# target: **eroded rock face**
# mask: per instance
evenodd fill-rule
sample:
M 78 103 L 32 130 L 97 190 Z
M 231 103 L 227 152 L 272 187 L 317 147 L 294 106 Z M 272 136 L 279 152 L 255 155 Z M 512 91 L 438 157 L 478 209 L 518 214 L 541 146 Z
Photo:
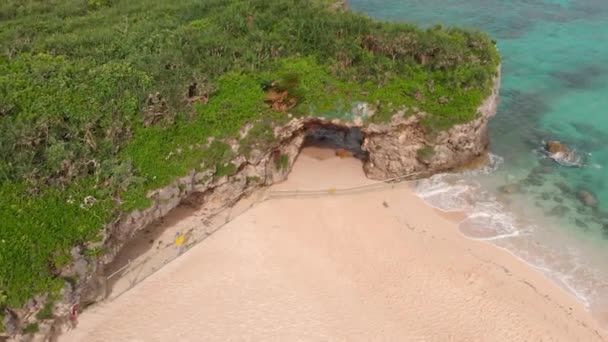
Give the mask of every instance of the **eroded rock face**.
M 364 166 L 365 173 L 369 178 L 376 179 L 385 179 L 402 176 L 426 169 L 426 165 L 422 161 L 417 158 L 419 150 L 425 147 L 425 138 L 423 129 L 419 123 L 419 117 L 413 116 L 405 119 L 400 116 L 395 116 L 390 124 L 382 125 L 371 125 L 364 130 L 365 138 L 363 147 L 369 154 L 369 160 Z
M 212 217 L 223 209 L 236 203 L 241 198 L 257 189 L 268 186 L 285 179 L 302 146 L 304 139 L 303 122 L 293 122 L 277 130 L 278 141 L 266 151 L 253 150 L 248 157 L 239 154 L 231 161 L 236 167 L 237 171 L 232 175 L 216 177 L 214 168 L 198 172 L 192 171 L 163 188 L 150 192 L 147 196 L 152 205 L 143 210 L 136 210 L 123 216 L 118 220 L 104 227 L 105 239 L 97 245 L 105 250 L 103 255 L 95 259 L 82 255 L 80 246 L 72 249 L 73 263 L 61 271 L 61 277 L 73 279 L 74 283 L 66 282 L 62 294 L 62 300 L 54 305 L 53 311 L 55 318 L 41 323 L 39 333 L 32 335 L 19 334 L 27 322 L 22 317 L 33 317 L 41 309 L 47 300 L 38 300 L 15 313 L 6 314 L 3 324 L 7 332 L 17 341 L 39 340 L 44 341 L 52 339 L 53 335 L 63 330 L 70 323 L 69 317 L 72 306 L 82 308 L 105 299 L 107 295 L 107 275 L 104 271 L 104 266 L 110 264 L 126 243 L 150 224 L 162 218 L 179 205 L 185 202 L 200 209 L 203 215 Z M 283 167 L 277 167 L 276 159 L 282 156 L 289 162 Z
M 19 332 L 19 326 L 20 326 L 18 317 L 14 312 L 9 310 L 5 310 L 4 315 L 3 323 L 5 332 L 10 335 L 11 335 L 15 334 Z
M 488 120 L 496 113 L 499 101 L 500 71 L 495 79 L 492 93 L 482 104 L 478 109 L 479 118 L 468 123 L 455 126 L 448 130 L 440 133 L 436 138 L 429 137 L 420 123 L 421 116 L 412 116 L 406 119 L 397 114 L 390 123 L 383 125 L 371 125 L 363 130 L 366 137 L 363 147 L 369 154 L 369 161 L 364 168 L 368 177 L 375 179 L 386 179 L 403 176 L 408 174 L 420 172 L 427 175 L 452 169 L 461 166 L 486 153 L 489 142 L 488 133 Z

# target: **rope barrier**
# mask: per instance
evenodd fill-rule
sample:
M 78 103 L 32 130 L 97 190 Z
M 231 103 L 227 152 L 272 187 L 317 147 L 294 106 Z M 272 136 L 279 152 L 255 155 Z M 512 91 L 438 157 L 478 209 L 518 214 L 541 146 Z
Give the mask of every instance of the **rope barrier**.
M 256 205 L 268 200 L 300 197 L 331 196 L 350 194 L 383 189 L 388 187 L 393 188 L 399 183 L 413 176 L 423 174 L 423 171 L 359 186 L 339 189 L 335 188 L 308 190 L 279 190 L 267 191 L 257 198 L 248 206 L 233 214 L 236 205 L 225 204 L 213 215 L 208 218 L 212 219 L 226 213 L 226 219 L 214 228 L 213 232 L 218 230 Z M 135 271 L 139 270 L 134 279 L 130 280 L 128 287 L 117 293 L 113 293 L 106 299 L 111 300 L 115 299 L 152 274 L 166 264 L 180 256 L 183 251 L 175 252 L 181 247 L 189 248 L 205 239 L 210 233 L 200 233 L 200 235 L 188 241 L 184 241 L 177 247 L 173 244 L 159 250 L 155 253 L 147 256 L 139 262 L 129 259 L 126 264 L 106 277 L 107 282 L 121 273 L 124 278 Z M 158 261 L 158 257 L 163 257 L 163 263 L 158 267 L 151 267 L 148 274 L 141 274 L 145 265 L 153 260 Z M 238 196 L 239 198 L 247 192 L 243 191 Z
M 349 194 L 358 192 L 362 192 L 381 189 L 389 187 L 394 187 L 394 183 L 398 183 L 410 177 L 424 173 L 422 171 L 410 174 L 379 181 L 375 183 L 352 187 L 339 189 L 334 188 L 310 190 L 275 190 L 269 192 L 267 199 L 298 197 L 310 197 L 326 195 L 330 195 Z
M 112 278 L 116 275 L 118 274 L 131 265 L 131 260 L 129 259 L 127 263 L 119 269 L 114 272 L 105 278 L 109 279 L 108 280 Z

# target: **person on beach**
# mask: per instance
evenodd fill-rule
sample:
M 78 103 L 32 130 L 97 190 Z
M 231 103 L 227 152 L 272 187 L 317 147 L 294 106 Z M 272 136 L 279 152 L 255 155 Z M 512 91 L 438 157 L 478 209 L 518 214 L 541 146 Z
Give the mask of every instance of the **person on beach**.
M 76 327 L 77 323 L 78 315 L 78 306 L 79 305 L 75 304 L 72 307 L 71 306 L 69 318 L 72 329 Z

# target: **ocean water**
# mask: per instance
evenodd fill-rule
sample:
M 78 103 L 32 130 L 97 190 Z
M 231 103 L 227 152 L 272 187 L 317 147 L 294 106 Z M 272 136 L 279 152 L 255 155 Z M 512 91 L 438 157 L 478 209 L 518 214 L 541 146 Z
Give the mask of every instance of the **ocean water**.
M 418 193 L 429 203 L 445 210 L 465 210 L 469 216 L 458 228 L 468 237 L 487 241 L 508 250 L 551 278 L 565 290 L 573 294 L 598 317 L 608 317 L 608 147 L 608 4 L 607 0 L 348 0 L 351 8 L 379 19 L 412 22 L 425 26 L 440 24 L 444 26 L 459 26 L 486 31 L 497 41 L 503 58 L 503 75 L 500 107 L 497 115 L 491 122 L 492 165 L 484 170 L 457 175 L 439 175 L 418 184 Z M 582 165 L 578 167 L 563 166 L 542 154 L 542 143 L 547 140 L 560 140 L 575 149 L 582 159 Z M 596 208 L 584 205 L 575 194 L 582 190 L 591 192 L 599 202 Z M 499 191 L 500 187 L 507 184 L 519 184 L 519 191 L 509 194 Z

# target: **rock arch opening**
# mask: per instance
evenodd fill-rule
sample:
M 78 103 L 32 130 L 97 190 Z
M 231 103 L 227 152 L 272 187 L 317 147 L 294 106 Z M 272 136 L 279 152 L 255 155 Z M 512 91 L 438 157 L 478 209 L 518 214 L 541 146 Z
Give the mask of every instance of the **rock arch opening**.
M 333 150 L 336 155 L 340 157 L 353 157 L 365 162 L 369 160 L 369 153 L 363 149 L 364 135 L 362 131 L 359 127 L 352 127 L 333 124 L 329 123 L 313 122 L 308 122 L 305 128 L 305 136 L 301 148 L 314 147 Z

